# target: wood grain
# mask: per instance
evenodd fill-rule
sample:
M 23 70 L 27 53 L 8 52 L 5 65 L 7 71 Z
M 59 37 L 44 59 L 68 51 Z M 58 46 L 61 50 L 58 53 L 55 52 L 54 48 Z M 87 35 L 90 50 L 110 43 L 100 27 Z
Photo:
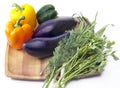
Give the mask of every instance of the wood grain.
M 36 58 L 38 57 L 34 57 L 26 53 L 25 51 L 21 50 L 17 50 L 12 48 L 8 45 L 7 44 L 5 59 L 5 72 L 6 76 L 16 79 L 20 79 L 31 80 L 43 80 L 45 79 L 45 75 L 47 74 L 49 69 L 40 76 L 39 74 L 43 68 L 47 65 L 50 58 L 46 58 L 41 60 L 41 59 Z

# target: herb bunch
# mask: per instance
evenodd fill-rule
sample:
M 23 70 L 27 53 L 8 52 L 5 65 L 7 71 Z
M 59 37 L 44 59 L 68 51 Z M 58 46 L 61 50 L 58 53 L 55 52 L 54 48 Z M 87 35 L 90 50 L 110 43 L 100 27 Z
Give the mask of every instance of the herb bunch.
M 116 42 L 113 42 L 107 39 L 108 38 L 104 35 L 103 34 L 105 30 L 108 25 L 106 25 L 100 29 L 100 30 L 95 33 L 94 31 L 96 23 L 96 16 L 94 21 L 88 24 L 89 21 L 83 16 L 81 16 L 79 17 L 80 21 L 80 26 L 77 28 L 71 31 L 70 32 L 70 36 L 65 38 L 58 43 L 60 44 L 56 48 L 54 52 L 53 58 L 50 60 L 48 66 L 49 64 L 50 71 L 48 75 L 46 77 L 45 84 L 44 82 L 43 88 L 50 88 L 50 86 L 53 82 L 52 88 L 64 88 L 67 83 L 71 80 L 75 78 L 79 78 L 81 77 L 88 76 L 97 72 L 101 73 L 102 72 L 105 65 L 106 65 L 108 55 L 109 56 L 113 56 L 115 59 L 119 59 L 114 55 L 115 51 L 112 50 L 112 45 Z M 59 75 L 59 80 L 58 78 Z

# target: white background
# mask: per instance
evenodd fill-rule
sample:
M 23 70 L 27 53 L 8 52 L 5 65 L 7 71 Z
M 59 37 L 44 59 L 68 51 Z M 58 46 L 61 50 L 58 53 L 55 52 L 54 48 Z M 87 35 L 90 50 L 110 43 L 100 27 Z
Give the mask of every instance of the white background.
M 5 66 L 4 68 L 5 58 L 6 41 L 5 32 L 4 34 L 5 26 L 6 23 L 9 19 L 9 12 L 12 8 L 11 4 L 14 2 L 19 4 L 21 5 L 25 3 L 31 4 L 35 9 L 36 12 L 42 6 L 49 3 L 53 4 L 56 8 L 60 16 L 72 16 L 72 14 L 77 13 L 79 14 L 81 11 L 83 15 L 87 17 L 92 21 L 93 20 L 96 13 L 98 11 L 97 23 L 96 28 L 97 29 L 107 24 L 113 24 L 116 26 L 112 27 L 108 27 L 105 33 L 108 37 L 110 40 L 114 40 L 116 43 L 114 46 L 114 50 L 118 51 L 117 52 L 118 57 L 120 57 L 120 12 L 119 8 L 120 8 L 119 0 L 4 0 L 0 2 L 0 88 L 42 88 L 43 82 L 41 81 L 28 81 L 12 80 L 12 79 L 5 76 Z M 120 88 L 120 59 L 119 61 L 115 61 L 110 57 L 108 57 L 108 61 L 107 66 L 106 66 L 102 75 L 98 77 L 88 78 L 70 82 L 66 87 L 67 88 Z

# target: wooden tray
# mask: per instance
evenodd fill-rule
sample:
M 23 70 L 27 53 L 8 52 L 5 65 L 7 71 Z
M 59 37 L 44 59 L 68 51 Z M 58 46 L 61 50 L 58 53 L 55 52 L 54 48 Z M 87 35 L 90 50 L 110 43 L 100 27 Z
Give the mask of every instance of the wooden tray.
M 7 44 L 5 59 L 5 72 L 6 76 L 10 77 L 14 79 L 30 80 L 43 80 L 45 79 L 45 75 L 49 72 L 49 69 L 47 69 L 40 77 L 40 72 L 43 70 L 48 63 L 48 62 L 51 57 L 43 59 L 39 59 L 28 54 L 25 51 L 21 50 L 17 50 L 12 48 Z M 88 76 L 82 77 L 81 78 L 91 77 L 92 76 L 97 76 L 101 74 L 97 72 Z
M 43 80 L 45 79 L 45 75 L 47 74 L 49 69 L 44 72 L 43 75 L 39 76 L 41 75 L 39 75 L 42 69 L 47 65 L 50 58 L 48 58 L 42 59 L 42 60 L 35 57 L 31 56 L 24 51 L 22 50 L 17 50 L 12 48 L 7 44 L 5 59 L 5 72 L 6 76 L 16 79 L 32 80 Z

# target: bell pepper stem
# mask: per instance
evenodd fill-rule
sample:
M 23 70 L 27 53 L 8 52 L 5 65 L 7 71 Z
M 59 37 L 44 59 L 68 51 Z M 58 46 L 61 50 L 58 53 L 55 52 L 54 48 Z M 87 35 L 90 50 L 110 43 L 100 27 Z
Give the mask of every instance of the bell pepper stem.
M 18 4 L 14 3 L 13 2 L 12 6 L 18 8 L 19 11 L 23 11 L 24 9 L 25 8 L 21 8 Z
M 25 18 L 25 16 L 19 16 L 21 17 L 17 20 L 15 26 L 14 24 L 14 28 L 21 26 L 23 25 L 20 23 L 22 19 L 23 21 Z

